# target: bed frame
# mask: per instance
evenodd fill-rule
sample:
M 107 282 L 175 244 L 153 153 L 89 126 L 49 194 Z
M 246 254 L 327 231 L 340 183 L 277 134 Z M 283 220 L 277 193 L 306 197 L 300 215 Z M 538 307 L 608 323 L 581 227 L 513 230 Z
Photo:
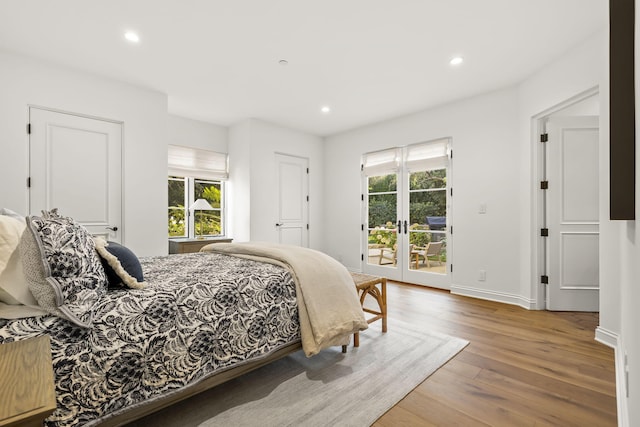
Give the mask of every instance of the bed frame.
M 235 367 L 230 368 L 206 378 L 185 388 L 179 389 L 165 396 L 146 403 L 135 405 L 101 420 L 100 426 L 121 426 L 139 419 L 207 390 L 241 376 L 247 373 L 301 350 L 302 346 L 300 340 L 279 349 L 267 356 Z

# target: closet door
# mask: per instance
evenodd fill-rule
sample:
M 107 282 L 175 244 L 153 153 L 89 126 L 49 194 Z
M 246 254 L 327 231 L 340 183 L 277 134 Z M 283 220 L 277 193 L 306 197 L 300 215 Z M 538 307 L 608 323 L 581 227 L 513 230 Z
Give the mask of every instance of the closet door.
M 41 211 L 58 208 L 60 214 L 72 217 L 88 229 L 93 235 L 101 235 L 109 240 L 121 242 L 123 234 L 122 217 L 122 123 L 106 121 L 32 107 L 30 111 L 30 185 L 29 194 L 30 214 L 40 215 Z
M 305 247 L 309 247 L 309 231 L 308 216 L 309 206 L 308 167 L 309 159 L 282 154 L 276 154 L 276 159 L 278 175 L 278 219 L 275 225 L 278 231 L 278 243 Z

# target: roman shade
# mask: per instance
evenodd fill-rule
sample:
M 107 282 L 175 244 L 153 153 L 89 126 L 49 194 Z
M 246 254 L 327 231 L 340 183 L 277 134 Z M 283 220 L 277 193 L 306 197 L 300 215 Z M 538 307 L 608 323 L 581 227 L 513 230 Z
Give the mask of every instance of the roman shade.
M 406 166 L 409 171 L 420 171 L 446 168 L 448 163 L 448 155 L 449 139 L 445 138 L 428 142 L 410 145 L 406 147 L 406 157 L 405 162 Z
M 168 174 L 171 176 L 192 177 L 215 180 L 224 180 L 228 179 L 228 155 L 224 153 L 220 153 L 212 151 L 181 146 L 169 145 L 168 150 Z
M 363 154 L 362 171 L 368 176 L 377 176 L 397 173 L 398 171 L 401 157 L 401 148 L 393 148 L 384 150 Z

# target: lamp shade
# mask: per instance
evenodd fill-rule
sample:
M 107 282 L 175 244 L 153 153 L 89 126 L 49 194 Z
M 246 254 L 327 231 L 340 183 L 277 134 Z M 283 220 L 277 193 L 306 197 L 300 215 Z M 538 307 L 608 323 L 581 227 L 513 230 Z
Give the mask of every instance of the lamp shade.
M 189 210 L 214 210 L 207 200 L 203 199 L 198 199 L 190 206 Z

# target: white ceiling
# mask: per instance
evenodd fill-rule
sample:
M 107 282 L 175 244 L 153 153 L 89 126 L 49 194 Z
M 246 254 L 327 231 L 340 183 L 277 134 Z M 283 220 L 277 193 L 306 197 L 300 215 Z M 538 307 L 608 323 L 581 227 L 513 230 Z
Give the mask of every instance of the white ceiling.
M 252 117 L 319 135 L 325 136 L 517 83 L 607 25 L 608 0 L 168 0 L 0 0 L 0 49 L 45 59 L 167 93 L 170 113 L 227 126 Z M 137 30 L 142 40 L 136 46 L 124 40 L 124 30 Z M 453 68 L 448 61 L 455 55 L 463 55 L 465 63 Z M 331 114 L 320 114 L 320 107 L 326 104 L 332 107 Z M 290 62 L 287 66 L 278 65 L 281 58 Z

